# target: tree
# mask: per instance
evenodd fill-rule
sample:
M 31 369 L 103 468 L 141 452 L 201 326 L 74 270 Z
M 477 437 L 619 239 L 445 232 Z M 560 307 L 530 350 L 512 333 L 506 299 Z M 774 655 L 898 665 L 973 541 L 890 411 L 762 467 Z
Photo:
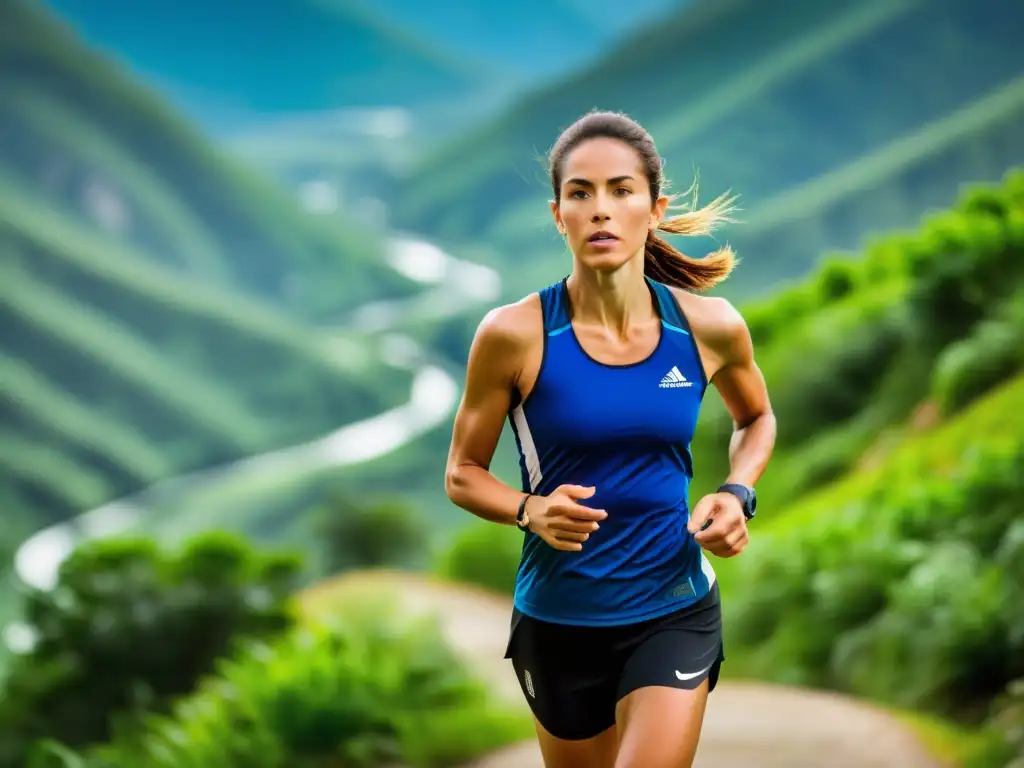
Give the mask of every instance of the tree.
M 108 739 L 115 730 L 130 727 L 139 713 L 167 711 L 174 698 L 193 690 L 201 677 L 213 671 L 215 660 L 231 653 L 238 639 L 275 636 L 295 623 L 287 600 L 296 584 L 302 561 L 288 553 L 258 554 L 245 540 L 218 532 L 191 539 L 177 554 L 159 550 L 153 541 L 142 538 L 110 539 L 89 543 L 76 550 L 62 567 L 53 591 L 29 590 L 25 603 L 26 620 L 37 638 L 33 650 L 14 659 L 0 704 L 0 767 L 23 767 L 33 741 L 50 737 L 74 748 Z
M 333 494 L 329 503 L 318 512 L 317 521 L 320 536 L 325 548 L 326 568 L 331 572 L 367 567 L 412 565 L 426 553 L 427 528 L 413 509 L 400 499 L 383 499 L 367 502 L 356 501 L 350 496 L 339 491 Z

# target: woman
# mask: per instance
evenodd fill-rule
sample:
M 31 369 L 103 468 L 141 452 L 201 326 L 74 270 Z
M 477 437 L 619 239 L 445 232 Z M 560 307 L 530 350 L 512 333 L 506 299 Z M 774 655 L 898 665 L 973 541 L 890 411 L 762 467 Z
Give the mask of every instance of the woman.
M 445 489 L 455 504 L 487 520 L 525 529 L 508 651 L 534 719 L 547 768 L 682 768 L 694 760 L 707 698 L 724 659 L 719 596 L 713 569 L 701 549 L 723 558 L 738 555 L 747 544 L 747 523 L 755 511 L 754 485 L 766 467 L 774 445 L 775 421 L 745 322 L 726 300 L 695 295 L 726 278 L 735 264 L 728 248 L 698 260 L 687 258 L 655 234 L 656 229 L 678 234 L 706 234 L 728 217 L 730 200 L 720 198 L 705 208 L 666 219 L 670 198 L 663 193 L 662 162 L 647 131 L 623 114 L 595 112 L 584 116 L 561 135 L 550 154 L 553 217 L 574 258 L 569 277 L 513 304 L 492 310 L 480 324 L 470 351 L 464 396 L 455 419 Z M 689 509 L 690 445 L 704 391 L 713 382 L 736 424 L 729 451 L 731 470 L 720 489 Z M 487 470 L 507 416 L 519 447 L 523 490 L 510 489 Z

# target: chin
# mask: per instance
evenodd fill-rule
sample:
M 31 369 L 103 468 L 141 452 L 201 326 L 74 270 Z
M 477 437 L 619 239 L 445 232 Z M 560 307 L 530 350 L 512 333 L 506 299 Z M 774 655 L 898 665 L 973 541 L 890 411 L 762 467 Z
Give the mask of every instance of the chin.
M 619 252 L 617 248 L 614 252 L 588 252 L 583 254 L 578 257 L 579 262 L 585 267 L 594 271 L 604 273 L 612 273 L 617 271 L 631 261 L 630 255 L 624 252 Z

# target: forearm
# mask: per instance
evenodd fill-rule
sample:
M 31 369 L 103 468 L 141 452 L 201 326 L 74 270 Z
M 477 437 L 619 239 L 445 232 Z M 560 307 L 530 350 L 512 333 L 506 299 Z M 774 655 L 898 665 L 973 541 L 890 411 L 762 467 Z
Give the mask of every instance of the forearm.
M 506 525 L 516 525 L 519 504 L 524 496 L 523 492 L 512 488 L 498 479 L 488 470 L 476 465 L 468 464 L 454 467 L 446 474 L 445 485 L 446 492 L 450 500 L 459 507 L 485 520 Z
M 756 484 L 765 470 L 773 452 L 776 435 L 776 421 L 772 411 L 766 411 L 744 426 L 735 428 L 730 440 L 729 450 L 730 470 L 727 482 L 738 483 L 752 487 Z

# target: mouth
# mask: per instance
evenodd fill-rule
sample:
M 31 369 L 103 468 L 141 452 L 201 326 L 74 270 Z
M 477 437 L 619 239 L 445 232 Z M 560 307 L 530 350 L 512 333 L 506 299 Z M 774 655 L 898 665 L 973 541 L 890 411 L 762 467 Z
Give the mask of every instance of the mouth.
M 607 231 L 600 231 L 590 236 L 587 242 L 596 243 L 607 243 L 615 241 L 619 239 Z

